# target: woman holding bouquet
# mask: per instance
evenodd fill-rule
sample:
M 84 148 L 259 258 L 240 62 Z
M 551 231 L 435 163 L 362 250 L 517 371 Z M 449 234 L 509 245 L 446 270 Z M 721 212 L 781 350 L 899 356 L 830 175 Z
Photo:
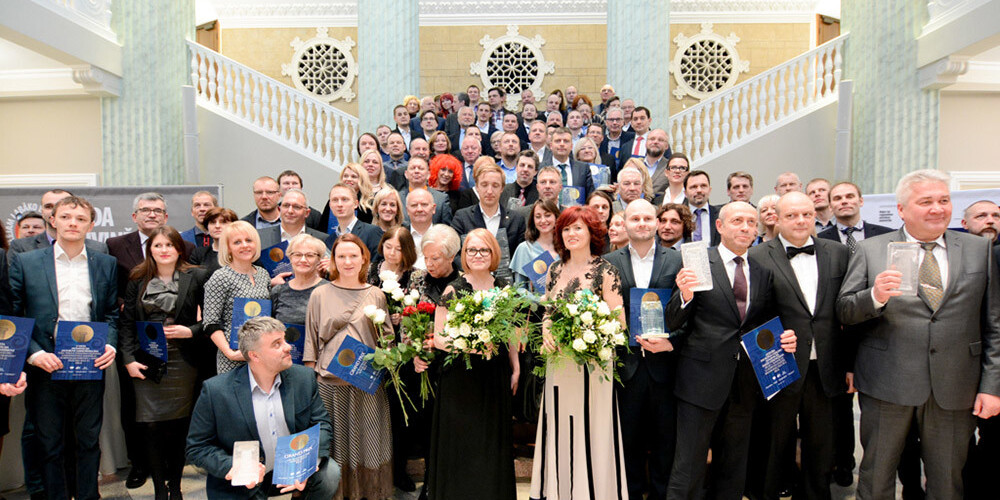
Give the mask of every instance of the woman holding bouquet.
M 530 497 L 554 500 L 576 498 L 628 499 L 628 495 L 613 385 L 614 361 L 610 360 L 606 367 L 580 365 L 568 359 L 556 359 L 547 365 L 543 402 L 536 440 Z M 589 290 L 613 311 L 623 303 L 620 279 L 616 269 L 601 257 L 606 229 L 595 210 L 589 207 L 571 207 L 562 212 L 556 223 L 554 245 L 562 260 L 551 265 L 546 289 L 548 299 L 569 299 L 578 291 Z M 574 348 L 569 345 L 556 345 L 551 332 L 552 325 L 547 313 L 543 325 L 544 351 L 555 353 Z M 619 309 L 619 319 L 624 325 L 624 318 Z
M 303 360 L 305 365 L 313 368 L 317 374 L 320 395 L 329 413 L 334 432 L 331 454 L 341 468 L 342 477 L 336 498 L 379 500 L 391 497 L 393 493 L 392 472 L 392 444 L 388 402 L 384 387 L 380 386 L 374 394 L 369 394 L 330 373 L 326 369 L 333 361 L 342 343 L 348 336 L 374 349 L 378 337 L 393 334 L 391 323 L 386 319 L 377 324 L 363 312 L 368 305 L 384 311 L 387 305 L 383 291 L 366 283 L 370 257 L 366 246 L 356 235 L 346 234 L 336 239 L 331 249 L 330 283 L 320 285 L 309 298 L 306 320 L 306 336 Z
M 435 499 L 475 498 L 513 500 L 516 495 L 513 455 L 511 408 L 512 393 L 516 392 L 519 375 L 517 349 L 499 344 L 488 360 L 485 355 L 471 355 L 471 369 L 459 360 L 441 368 L 431 430 L 431 442 L 427 483 L 428 497 Z M 468 232 L 461 254 L 461 261 L 465 274 L 448 285 L 439 301 L 435 317 L 434 347 L 443 351 L 451 351 L 442 334 L 448 315 L 447 303 L 457 296 L 509 285 L 501 278 L 494 278 L 492 274 L 498 267 L 500 260 L 500 248 L 496 239 L 488 230 L 480 228 Z M 414 360 L 419 372 L 428 365 L 418 358 Z

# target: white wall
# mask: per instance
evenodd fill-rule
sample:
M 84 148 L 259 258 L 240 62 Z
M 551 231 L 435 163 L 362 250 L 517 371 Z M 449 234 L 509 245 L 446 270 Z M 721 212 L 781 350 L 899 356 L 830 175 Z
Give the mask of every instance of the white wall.
M 942 91 L 940 95 L 939 153 L 939 168 L 946 171 L 993 171 L 1000 170 L 1000 141 L 997 140 L 998 122 L 1000 115 L 1000 93 L 959 92 L 955 93 Z
M 747 171 L 754 177 L 754 203 L 764 195 L 773 194 L 775 181 L 778 175 L 787 171 L 796 172 L 804 184 L 813 178 L 823 177 L 835 182 L 843 179 L 832 179 L 834 169 L 837 105 L 836 101 L 805 116 L 790 122 L 734 150 L 704 164 L 692 163 L 692 169 L 704 169 L 711 175 L 713 189 L 710 203 L 716 204 L 727 203 L 729 199 L 726 193 L 726 176 L 734 171 Z
M 281 172 L 290 168 L 301 175 L 310 205 L 320 211 L 326 202 L 329 189 L 339 178 L 339 172 L 300 154 L 240 124 L 203 107 L 199 106 L 197 111 L 198 121 L 200 183 L 224 185 L 222 205 L 232 209 L 241 217 L 255 209 L 252 194 L 252 183 L 258 177 L 267 175 L 275 178 Z
M 102 139 L 100 98 L 64 98 L 60 99 L 0 100 L 0 174 L 102 173 Z

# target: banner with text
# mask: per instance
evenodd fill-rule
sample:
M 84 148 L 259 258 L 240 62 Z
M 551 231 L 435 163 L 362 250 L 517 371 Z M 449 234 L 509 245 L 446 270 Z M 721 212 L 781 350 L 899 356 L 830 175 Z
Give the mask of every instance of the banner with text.
M 860 209 L 862 221 L 897 229 L 903 225 L 903 221 L 899 216 L 895 193 L 864 195 L 864 204 Z M 987 200 L 1000 204 L 1000 189 L 976 189 L 972 190 L 957 190 L 951 191 L 952 218 L 948 228 L 961 229 L 964 211 L 967 207 L 980 200 Z

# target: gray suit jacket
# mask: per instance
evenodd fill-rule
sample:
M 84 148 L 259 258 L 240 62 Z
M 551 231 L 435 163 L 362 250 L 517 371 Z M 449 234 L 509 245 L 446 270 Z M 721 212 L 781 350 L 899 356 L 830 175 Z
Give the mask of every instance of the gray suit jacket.
M 865 394 L 898 405 L 917 406 L 926 402 L 932 393 L 938 404 L 945 410 L 966 410 L 972 408 L 977 392 L 1000 395 L 1000 279 L 992 257 L 990 243 L 986 238 L 949 230 L 944 235 L 947 250 L 948 280 L 943 300 L 937 311 L 932 311 L 921 296 L 892 296 L 883 308 L 875 308 L 871 292 L 876 276 L 887 268 L 887 243 L 906 240 L 902 229 L 858 242 L 858 250 L 851 258 L 837 303 L 838 315 L 846 326 L 873 320 L 862 330 L 854 368 L 856 388 Z
M 669 188 L 669 180 L 667 176 L 667 167 L 669 160 L 666 154 L 658 160 L 651 179 L 654 196 L 663 194 Z

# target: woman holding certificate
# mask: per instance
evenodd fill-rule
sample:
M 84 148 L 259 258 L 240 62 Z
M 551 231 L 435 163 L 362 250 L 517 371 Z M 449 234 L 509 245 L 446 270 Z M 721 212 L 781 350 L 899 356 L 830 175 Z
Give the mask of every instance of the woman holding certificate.
M 225 227 L 218 242 L 218 261 L 222 267 L 211 276 L 205 286 L 204 313 L 204 329 L 218 349 L 217 360 L 217 373 L 225 373 L 235 368 L 245 361 L 239 350 L 232 349 L 230 345 L 230 332 L 232 324 L 234 300 L 238 298 L 269 300 L 270 275 L 265 269 L 253 264 L 260 256 L 260 242 L 258 232 L 250 223 L 243 221 L 235 221 Z
M 546 373 L 542 411 L 539 419 L 530 492 L 531 498 L 565 499 L 576 498 L 627 499 L 628 495 L 618 418 L 614 400 L 614 377 L 598 367 L 584 367 L 569 359 L 559 359 L 557 363 L 549 363 Z M 569 299 L 579 290 L 590 290 L 612 310 L 623 305 L 620 277 L 615 267 L 601 258 L 606 229 L 595 210 L 588 207 L 572 207 L 563 211 L 556 223 L 554 246 L 562 259 L 550 267 L 546 294 L 548 299 Z M 543 325 L 544 351 L 555 352 L 574 348 L 568 345 L 554 345 L 548 311 Z
M 313 368 L 317 374 L 320 395 L 329 413 L 334 432 L 331 454 L 342 470 L 342 478 L 336 498 L 379 500 L 393 496 L 392 445 L 389 406 L 384 386 L 380 383 L 373 393 L 366 392 L 328 371 L 332 363 L 345 362 L 338 352 L 345 342 L 363 344 L 369 348 L 376 348 L 378 337 L 394 335 L 392 325 L 384 313 L 387 307 L 386 297 L 379 288 L 366 283 L 370 258 L 367 248 L 357 236 L 348 233 L 336 239 L 331 250 L 330 283 L 319 286 L 309 298 L 306 320 L 306 336 L 303 360 L 305 365 Z M 380 315 L 366 313 L 366 309 L 382 312 L 381 322 L 375 323 Z
M 471 369 L 458 360 L 440 369 L 439 387 L 433 415 L 427 486 L 428 498 L 439 499 L 472 498 L 482 499 L 513 500 L 516 496 L 512 434 L 512 393 L 516 390 L 519 377 L 519 365 L 516 347 L 497 346 L 497 351 L 488 359 L 484 356 L 472 356 Z M 448 285 L 438 303 L 435 318 L 435 331 L 440 333 L 444 329 L 448 314 L 447 305 L 454 297 L 508 285 L 503 279 L 492 277 L 500 262 L 500 248 L 496 239 L 488 230 L 480 228 L 468 232 L 461 255 L 461 261 L 466 273 Z M 434 335 L 434 348 L 444 351 L 450 350 L 442 335 Z M 419 372 L 425 370 L 428 364 L 417 358 L 413 360 Z
M 320 264 L 324 258 L 326 249 L 324 243 L 316 237 L 303 233 L 294 237 L 289 240 L 286 253 L 291 263 L 293 270 L 293 277 L 286 282 L 271 288 L 272 314 L 274 318 L 287 324 L 305 325 L 307 306 L 312 293 L 317 287 L 329 282 L 319 275 Z
M 531 207 L 530 215 L 527 219 L 527 228 L 525 234 L 525 241 L 521 242 L 515 250 L 509 266 L 513 274 L 515 282 L 519 284 L 524 283 L 526 287 L 530 281 L 524 267 L 534 261 L 543 253 L 548 252 L 554 260 L 558 260 L 558 256 L 553 245 L 553 239 L 556 221 L 559 215 L 559 209 L 553 200 L 538 200 Z
M 207 271 L 186 263 L 184 243 L 179 233 L 170 226 L 163 226 L 153 231 L 146 243 L 145 260 L 132 270 L 125 294 L 119 329 L 120 348 L 129 374 L 134 379 L 136 421 L 142 425 L 156 499 L 180 498 L 181 477 L 185 461 L 185 443 L 198 380 L 195 354 L 204 347 L 199 311 L 204 294 L 204 284 L 208 278 Z M 165 336 L 166 353 L 153 348 L 154 343 L 145 340 L 154 340 L 157 335 Z M 137 327 L 137 322 L 162 323 L 162 334 L 157 328 L 145 325 L 141 332 Z

